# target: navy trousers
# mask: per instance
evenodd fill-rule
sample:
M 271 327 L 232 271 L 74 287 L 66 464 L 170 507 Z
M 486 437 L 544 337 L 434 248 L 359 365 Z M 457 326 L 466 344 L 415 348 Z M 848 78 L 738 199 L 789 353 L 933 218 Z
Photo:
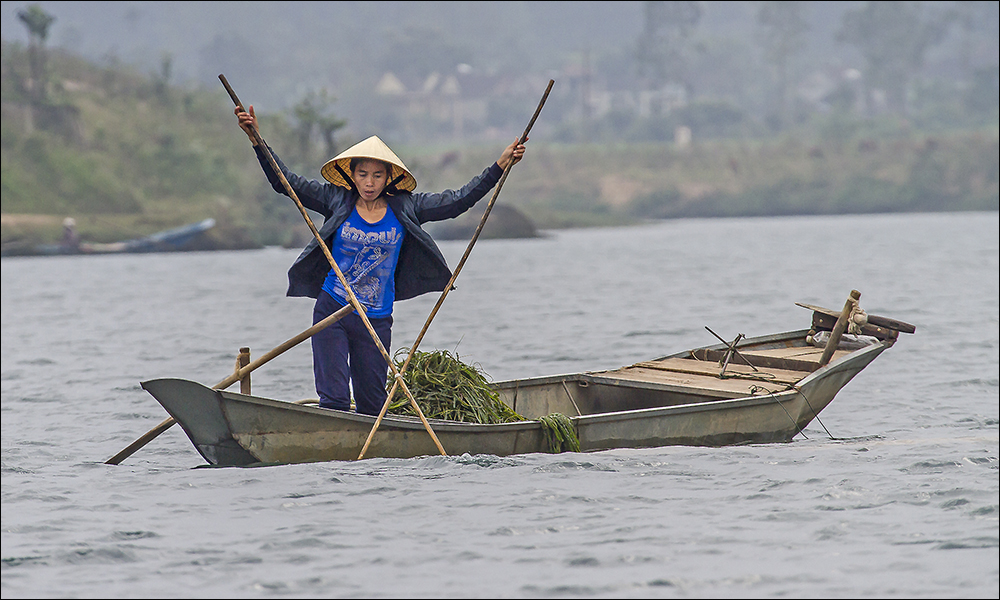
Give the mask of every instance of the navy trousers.
M 387 396 L 386 388 L 388 365 L 364 324 L 363 320 L 355 311 L 311 337 L 316 389 L 319 396 L 321 407 L 349 411 L 350 407 L 351 387 L 353 389 L 357 413 L 372 415 L 379 414 Z M 325 291 L 321 291 L 314 306 L 313 319 L 314 324 L 344 307 Z M 390 350 L 392 316 L 382 318 L 368 318 L 386 350 Z

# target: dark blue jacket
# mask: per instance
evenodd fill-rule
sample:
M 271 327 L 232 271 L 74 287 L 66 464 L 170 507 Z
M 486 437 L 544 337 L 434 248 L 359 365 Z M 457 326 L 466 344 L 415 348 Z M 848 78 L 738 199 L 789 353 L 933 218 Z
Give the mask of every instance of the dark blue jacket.
M 419 226 L 424 223 L 457 217 L 471 208 L 496 184 L 504 171 L 495 163 L 459 190 L 448 190 L 438 193 L 424 193 L 402 192 L 388 198 L 389 205 L 406 230 L 395 273 L 395 300 L 404 300 L 431 291 L 443 291 L 452 275 L 442 254 L 430 235 Z M 332 244 L 332 238 L 339 226 L 350 216 L 358 196 L 354 191 L 324 181 L 308 180 L 291 172 L 272 151 L 275 161 L 304 207 L 323 215 L 324 221 L 318 231 L 329 248 Z M 331 265 L 314 237 L 307 245 L 289 270 L 287 296 L 304 296 L 317 298 Z M 268 179 L 275 191 L 288 195 L 261 148 L 257 147 L 257 156 Z

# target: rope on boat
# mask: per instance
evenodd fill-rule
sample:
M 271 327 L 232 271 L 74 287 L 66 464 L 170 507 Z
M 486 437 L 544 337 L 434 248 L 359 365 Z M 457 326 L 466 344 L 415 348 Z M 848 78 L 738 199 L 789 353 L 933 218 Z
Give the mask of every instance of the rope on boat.
M 862 328 L 868 323 L 868 315 L 860 306 L 859 301 L 851 297 L 852 309 L 848 321 L 847 329 L 849 334 L 860 335 L 862 332 Z
M 751 397 L 759 391 L 764 391 L 780 406 L 796 429 L 804 438 L 809 439 L 802 429 L 798 425 L 794 418 L 790 414 L 780 401 L 776 397 L 774 392 L 765 388 L 759 388 L 755 385 L 750 388 Z
M 774 374 L 765 372 L 749 373 L 729 372 L 719 373 L 719 379 L 742 379 L 766 382 L 770 382 L 778 376 Z
M 765 392 L 772 397 L 775 401 L 783 410 L 801 435 L 809 440 L 803 429 L 799 428 L 795 421 L 777 398 L 774 391 L 754 385 L 750 389 L 751 396 L 755 395 L 759 392 Z M 840 440 L 832 434 L 819 417 L 818 413 L 812 406 L 808 398 L 804 393 L 802 389 L 793 385 L 788 387 L 785 391 L 793 389 L 801 395 L 812 412 L 817 422 L 819 422 L 831 440 Z
M 813 413 L 814 417 L 821 425 L 831 440 L 837 440 L 838 438 L 834 437 L 826 427 L 821 420 L 816 410 L 812 406 L 808 398 L 804 393 L 802 389 L 796 386 L 791 387 L 801 394 L 807 405 Z

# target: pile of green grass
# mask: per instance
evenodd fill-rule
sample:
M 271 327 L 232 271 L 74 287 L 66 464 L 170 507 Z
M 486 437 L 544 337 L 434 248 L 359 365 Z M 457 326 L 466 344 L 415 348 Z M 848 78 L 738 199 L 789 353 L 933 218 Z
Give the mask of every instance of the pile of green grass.
M 446 351 L 421 352 L 417 351 L 403 375 L 403 379 L 419 405 L 424 417 L 482 424 L 498 424 L 529 420 L 510 408 L 493 389 L 485 373 L 477 366 L 463 363 L 458 356 Z M 571 420 L 559 412 L 539 418 L 548 442 L 550 452 L 580 451 L 580 444 Z M 389 407 L 388 413 L 416 416 L 407 396 L 399 392 Z M 400 349 L 393 360 L 398 370 L 402 371 L 407 349 Z
M 476 366 L 463 363 L 457 356 L 447 351 L 419 352 L 414 354 L 407 369 L 403 374 L 403 379 L 426 417 L 464 422 L 487 424 L 507 423 L 527 420 L 504 403 L 493 389 L 484 373 Z M 389 408 L 389 413 L 416 415 L 408 399 L 400 390 Z M 403 348 L 394 359 L 397 369 L 402 370 L 405 354 Z

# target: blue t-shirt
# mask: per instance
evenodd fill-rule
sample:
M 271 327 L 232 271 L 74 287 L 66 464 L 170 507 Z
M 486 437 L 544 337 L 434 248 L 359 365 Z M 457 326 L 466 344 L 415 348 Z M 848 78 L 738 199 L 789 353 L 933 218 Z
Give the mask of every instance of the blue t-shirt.
M 347 219 L 338 229 L 333 239 L 331 254 L 369 317 L 382 318 L 391 315 L 395 294 L 394 275 L 405 230 L 391 209 L 387 207 L 384 217 L 376 223 L 369 223 L 361 217 L 355 208 Z M 346 292 L 332 267 L 321 288 L 346 306 L 349 302 Z

